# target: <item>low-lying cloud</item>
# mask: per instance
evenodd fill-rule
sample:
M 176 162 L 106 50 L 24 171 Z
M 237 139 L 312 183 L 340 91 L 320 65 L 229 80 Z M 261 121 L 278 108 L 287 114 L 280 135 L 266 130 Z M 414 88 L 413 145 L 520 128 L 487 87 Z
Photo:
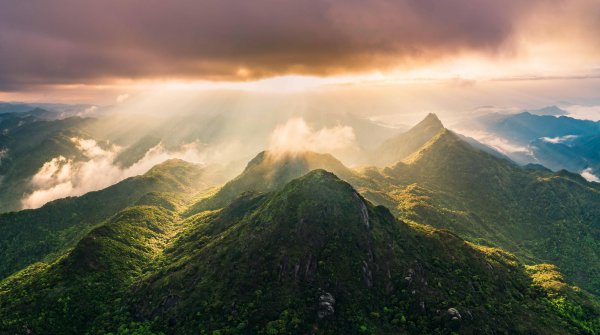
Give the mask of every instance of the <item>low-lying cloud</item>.
M 312 129 L 302 118 L 294 118 L 289 120 L 284 124 L 277 126 L 270 136 L 269 150 L 275 153 L 294 153 L 306 151 L 311 151 L 325 153 L 330 153 L 350 148 L 356 146 L 356 138 L 352 127 L 346 126 L 336 126 L 328 128 L 322 128 L 318 130 Z
M 587 168 L 580 173 L 582 177 L 586 179 L 587 181 L 600 183 L 600 179 L 598 176 L 594 174 L 592 169 L 591 168 Z
M 579 137 L 578 135 L 564 135 L 566 136 L 552 137 L 542 137 L 541 140 L 545 142 L 556 144 L 569 142 L 570 141 L 575 139 Z
M 183 159 L 192 162 L 201 163 L 205 161 L 205 155 L 198 144 L 194 142 L 181 146 L 177 151 L 169 151 L 159 144 L 147 151 L 144 157 L 130 167 L 123 168 L 116 163 L 116 159 L 122 148 L 115 146 L 101 146 L 93 139 L 72 138 L 72 140 L 87 160 L 80 161 L 59 156 L 45 163 L 32 178 L 31 183 L 34 189 L 32 193 L 25 196 L 21 201 L 23 208 L 38 208 L 50 201 L 70 196 L 76 196 L 107 187 L 129 177 L 145 173 L 152 167 L 168 159 L 175 158 Z
M 587 106 L 581 105 L 569 105 L 562 108 L 568 111 L 568 116 L 579 119 L 596 121 L 600 121 L 600 105 L 591 105 Z
M 459 132 L 495 149 L 501 153 L 510 156 L 516 154 L 531 156 L 533 155 L 530 148 L 520 145 L 513 143 L 506 139 L 485 131 L 465 129 L 460 129 Z

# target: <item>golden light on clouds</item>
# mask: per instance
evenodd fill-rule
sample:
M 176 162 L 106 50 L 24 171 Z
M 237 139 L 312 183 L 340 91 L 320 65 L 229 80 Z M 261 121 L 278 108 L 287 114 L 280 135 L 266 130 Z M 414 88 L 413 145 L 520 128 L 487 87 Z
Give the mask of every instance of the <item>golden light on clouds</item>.
M 436 1 L 432 0 L 318 1 L 288 1 L 262 0 L 251 2 L 236 0 L 168 1 L 90 1 L 61 0 L 51 3 L 41 2 L 31 5 L 22 2 L 0 3 L 0 100 L 34 100 L 114 102 L 116 96 L 160 88 L 170 90 L 221 89 L 294 92 L 313 89 L 328 89 L 334 86 L 416 85 L 426 82 L 438 82 L 465 88 L 482 82 L 520 80 L 550 80 L 572 78 L 588 79 L 600 76 L 600 2 L 593 0 L 534 0 L 530 1 L 460 0 Z

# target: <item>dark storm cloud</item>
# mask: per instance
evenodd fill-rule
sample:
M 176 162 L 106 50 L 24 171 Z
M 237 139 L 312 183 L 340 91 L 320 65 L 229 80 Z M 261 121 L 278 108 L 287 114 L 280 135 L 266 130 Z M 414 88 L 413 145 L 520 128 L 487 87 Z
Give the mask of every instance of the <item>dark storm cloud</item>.
M 508 46 L 522 17 L 547 1 L 497 0 L 265 0 L 174 0 L 106 0 L 90 1 L 72 0 L 38 1 L 34 0 L 16 1 L 0 0 L 0 90 L 8 90 L 36 84 L 58 84 L 101 82 L 119 78 L 184 78 L 237 80 L 292 73 L 313 74 L 332 74 L 384 68 L 391 65 L 421 63 L 465 51 L 496 52 Z

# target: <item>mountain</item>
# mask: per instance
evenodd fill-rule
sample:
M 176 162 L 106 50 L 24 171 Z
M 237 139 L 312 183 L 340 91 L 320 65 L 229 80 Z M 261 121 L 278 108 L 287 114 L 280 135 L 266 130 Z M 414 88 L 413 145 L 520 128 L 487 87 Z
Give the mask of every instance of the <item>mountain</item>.
M 27 112 L 37 107 L 31 105 L 20 103 L 14 103 L 0 102 L 0 115 L 5 114 L 22 113 Z
M 359 190 L 374 202 L 388 206 L 401 218 L 451 230 L 467 240 L 480 244 L 500 247 L 517 255 L 521 260 L 529 263 L 548 262 L 558 265 L 568 279 L 597 294 L 600 292 L 600 214 L 600 184 L 586 182 L 581 176 L 563 170 L 557 173 L 542 169 L 523 168 L 510 161 L 496 157 L 473 147 L 448 130 L 443 130 L 419 150 L 404 161 L 383 170 L 370 170 L 369 175 L 377 186 Z
M 525 112 L 527 112 L 534 115 L 545 115 L 556 116 L 567 115 L 568 113 L 566 110 L 562 109 L 557 106 L 553 105 L 554 106 L 548 106 L 541 108 L 532 110 L 528 110 Z
M 57 157 L 62 156 L 69 159 L 80 160 L 85 158 L 72 139 L 73 137 L 88 138 L 82 130 L 90 120 L 76 117 L 58 120 L 44 120 L 31 116 L 21 117 L 22 112 L 17 115 L 0 121 L 0 159 L 0 175 L 1 179 L 0 198 L 0 212 L 14 211 L 20 209 L 22 196 L 32 191 L 31 179 L 42 167 L 46 163 Z
M 600 130 L 600 122 L 596 122 L 587 120 L 581 120 L 565 116 L 539 115 L 535 115 L 527 112 L 517 114 L 501 115 L 498 117 L 492 118 L 486 116 L 478 120 L 483 128 L 487 131 L 518 144 L 526 145 L 530 142 L 544 137 L 553 138 L 562 137 L 572 135 L 597 135 Z
M 382 170 L 370 168 L 354 171 L 347 169 L 331 156 L 311 153 L 275 159 L 266 151 L 252 160 L 242 174 L 227 184 L 212 197 L 198 201 L 185 215 L 191 215 L 207 209 L 221 208 L 245 192 L 263 193 L 276 190 L 290 180 L 301 176 L 314 169 L 321 168 L 333 171 L 355 187 L 369 200 L 388 207 L 398 216 L 406 220 L 419 222 L 455 232 L 463 238 L 478 244 L 500 247 L 511 252 L 528 264 L 548 262 L 558 265 L 570 280 L 595 293 L 600 292 L 600 239 L 600 210 L 597 205 L 600 201 L 600 185 L 590 184 L 577 175 L 565 172 L 557 173 L 542 168 L 521 167 L 506 158 L 483 151 L 464 141 L 459 135 L 443 128 L 405 160 Z
M 596 134 L 592 135 L 572 135 L 555 138 L 551 138 L 545 137 L 532 141 L 529 146 L 536 161 L 554 170 L 566 169 L 575 172 L 580 172 L 588 169 L 590 173 L 600 176 L 600 135 Z
M 504 159 L 510 160 L 510 158 L 497 150 L 493 147 L 480 142 L 475 139 L 471 137 L 465 136 L 461 134 L 457 133 L 454 134 L 457 136 L 462 140 L 469 144 L 473 147 L 480 150 L 488 153 L 499 158 Z
M 151 135 L 147 135 L 142 138 L 138 141 L 119 153 L 115 161 L 119 166 L 124 167 L 129 167 L 139 161 L 145 156 L 147 152 L 161 143 L 160 138 Z
M 213 174 L 199 166 L 178 160 L 170 160 L 156 166 L 143 175 L 129 178 L 103 190 L 89 193 L 79 197 L 72 197 L 53 201 L 38 209 L 10 213 L 0 214 L 0 269 L 0 279 L 35 262 L 46 261 L 58 256 L 67 248 L 71 247 L 95 226 L 119 211 L 134 204 L 149 192 L 166 192 L 191 193 L 210 186 L 215 178 Z
M 49 103 L 44 103 L 0 102 L 0 115 L 7 115 L 11 114 L 15 116 L 20 115 L 21 117 L 30 114 L 37 114 L 37 116 L 41 116 L 48 120 L 61 119 L 76 116 L 80 116 L 83 114 L 89 115 L 91 111 L 98 112 L 102 110 L 102 108 L 87 104 L 71 104 Z
M 600 123 L 588 120 L 580 120 L 565 116 L 555 117 L 559 114 L 543 115 L 536 113 L 525 112 L 511 115 L 503 114 L 488 115 L 478 118 L 471 126 L 488 134 L 487 137 L 499 138 L 513 148 L 519 148 L 519 150 L 509 150 L 505 153 L 512 159 L 523 164 L 531 163 L 541 164 L 555 171 L 563 169 L 578 173 L 586 171 L 590 174 L 600 175 Z
M 585 120 L 580 120 L 564 116 L 557 117 L 551 116 L 540 116 L 527 113 L 523 113 L 506 117 L 498 122 L 483 123 L 483 127 L 488 131 L 511 142 L 525 146 L 529 153 L 527 156 L 515 158 L 526 163 L 538 163 L 556 171 L 563 169 L 578 173 L 587 170 L 590 174 L 600 175 L 600 122 Z
M 102 224 L 85 235 L 68 254 L 51 263 L 36 263 L 0 283 L 0 293 L 3 297 L 0 307 L 0 333 L 35 333 L 78 334 L 86 331 L 97 334 L 106 332 L 102 331 L 102 326 L 119 325 L 129 319 L 125 311 L 119 309 L 124 293 L 142 273 L 143 268 L 164 248 L 165 241 L 176 231 L 176 215 L 166 207 L 143 203 L 122 210 Z
M 428 141 L 440 131 L 444 126 L 435 114 L 430 113 L 422 121 L 406 132 L 400 134 L 392 138 L 387 140 L 376 149 L 371 155 L 371 159 L 370 163 L 377 166 L 388 166 L 402 160 L 414 152 Z
M 311 152 L 262 152 L 249 162 L 242 173 L 219 189 L 206 189 L 220 182 L 216 167 L 201 167 L 174 159 L 155 167 L 146 174 L 126 180 L 104 190 L 51 202 L 38 209 L 0 214 L 0 334 L 110 334 L 498 334 L 600 334 L 600 186 L 566 170 L 555 172 L 535 163 L 523 167 L 443 127 L 435 115 L 429 115 L 419 125 L 397 137 L 376 158 L 390 163 L 384 168 L 349 169 L 331 155 Z M 21 148 L 16 158 L 33 159 L 37 141 L 56 137 L 56 144 L 87 129 L 78 118 L 49 122 L 13 123 L 7 135 L 23 132 L 22 143 L 10 137 L 11 152 Z M 159 141 L 160 135 L 144 137 L 124 151 L 117 164 L 128 166 Z M 20 172 L 9 159 L 12 173 Z
M 511 255 L 498 249 L 479 247 L 465 242 L 451 233 L 396 220 L 386 208 L 370 204 L 348 184 L 329 172 L 316 170 L 288 183 L 280 190 L 264 195 L 244 195 L 220 211 L 203 212 L 183 220 L 177 216 L 179 206 L 163 207 L 160 203 L 175 204 L 177 199 L 162 198 L 125 209 L 88 234 L 64 257 L 48 265 L 35 265 L 0 282 L 0 330 L 9 333 L 50 333 L 199 334 L 380 334 L 449 333 L 572 334 L 596 332 L 600 313 L 595 299 L 564 282 L 560 272 L 551 265 L 524 266 Z
M 37 120 L 48 120 L 52 119 L 56 117 L 56 113 L 40 108 L 33 108 L 25 111 L 13 112 L 4 112 L 0 113 L 0 129 L 6 130 L 8 125 L 10 128 L 10 123 L 14 123 L 15 121 L 23 123 L 28 121 Z
M 282 153 L 267 151 L 263 151 L 252 159 L 241 174 L 224 185 L 214 196 L 202 200 L 192 207 L 191 213 L 196 213 L 203 210 L 221 208 L 245 192 L 252 192 L 263 193 L 276 190 L 290 181 L 316 169 L 325 169 L 333 172 L 345 180 L 357 180 L 355 174 L 330 154 L 322 154 L 308 151 L 300 152 L 286 152 Z

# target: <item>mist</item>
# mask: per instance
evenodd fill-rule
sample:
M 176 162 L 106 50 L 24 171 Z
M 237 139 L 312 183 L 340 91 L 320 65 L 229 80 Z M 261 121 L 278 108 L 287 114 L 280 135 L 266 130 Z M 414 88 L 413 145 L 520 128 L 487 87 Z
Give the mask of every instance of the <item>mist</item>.
M 600 183 L 600 177 L 596 176 L 591 168 L 587 168 L 580 173 L 582 177 L 586 179 L 588 181 L 593 182 Z
M 270 136 L 269 149 L 272 153 L 277 154 L 294 153 L 306 151 L 312 151 L 322 153 L 328 153 L 337 154 L 347 150 L 358 149 L 353 128 L 339 125 L 329 128 L 323 128 L 316 130 L 311 128 L 304 119 L 298 118 L 292 118 L 285 123 L 276 127 Z
M 22 209 L 38 208 L 50 201 L 66 197 L 82 195 L 88 192 L 102 189 L 129 177 L 142 174 L 146 172 L 155 165 L 170 159 L 176 158 L 195 163 L 205 163 L 207 154 L 195 143 L 190 143 L 183 145 L 176 151 L 171 151 L 164 148 L 162 144 L 157 145 L 146 152 L 142 159 L 130 166 L 125 168 L 116 163 L 116 158 L 123 148 L 115 145 L 104 148 L 93 139 L 72 138 L 72 140 L 87 160 L 79 161 L 61 156 L 56 157 L 45 163 L 42 167 L 30 180 L 34 191 L 24 196 L 21 201 Z
M 472 126 L 467 121 L 483 114 L 496 113 L 512 113 L 557 104 L 570 114 L 592 118 L 597 114 L 596 105 L 588 105 L 590 92 L 581 89 L 575 103 L 556 100 L 556 96 L 536 95 L 541 88 L 552 93 L 562 87 L 557 81 L 548 89 L 549 82 L 541 83 L 539 89 L 516 82 L 477 82 L 467 87 L 442 82 L 414 84 L 404 86 L 365 84 L 360 89 L 338 85 L 286 92 L 271 90 L 195 89 L 191 86 L 173 89 L 167 87 L 141 92 L 121 92 L 113 98 L 113 106 L 90 106 L 79 117 L 93 116 L 93 120 L 82 129 L 84 136 L 74 140 L 86 160 L 79 161 L 65 157 L 54 157 L 46 163 L 31 180 L 33 191 L 22 198 L 22 208 L 36 208 L 49 201 L 68 196 L 74 196 L 109 186 L 125 178 L 144 173 L 154 165 L 170 158 L 178 158 L 202 164 L 219 164 L 227 166 L 232 175 L 242 170 L 249 160 L 264 149 L 275 153 L 309 151 L 332 154 L 348 167 L 368 166 L 368 153 L 386 140 L 405 131 L 430 112 L 436 113 L 447 127 L 490 146 L 521 163 L 532 161 L 530 149 Z M 139 156 L 130 156 L 126 165 L 119 158 L 128 156 L 130 151 Z M 562 97 L 573 97 L 572 91 L 564 91 Z M 99 145 L 107 141 L 111 146 Z

